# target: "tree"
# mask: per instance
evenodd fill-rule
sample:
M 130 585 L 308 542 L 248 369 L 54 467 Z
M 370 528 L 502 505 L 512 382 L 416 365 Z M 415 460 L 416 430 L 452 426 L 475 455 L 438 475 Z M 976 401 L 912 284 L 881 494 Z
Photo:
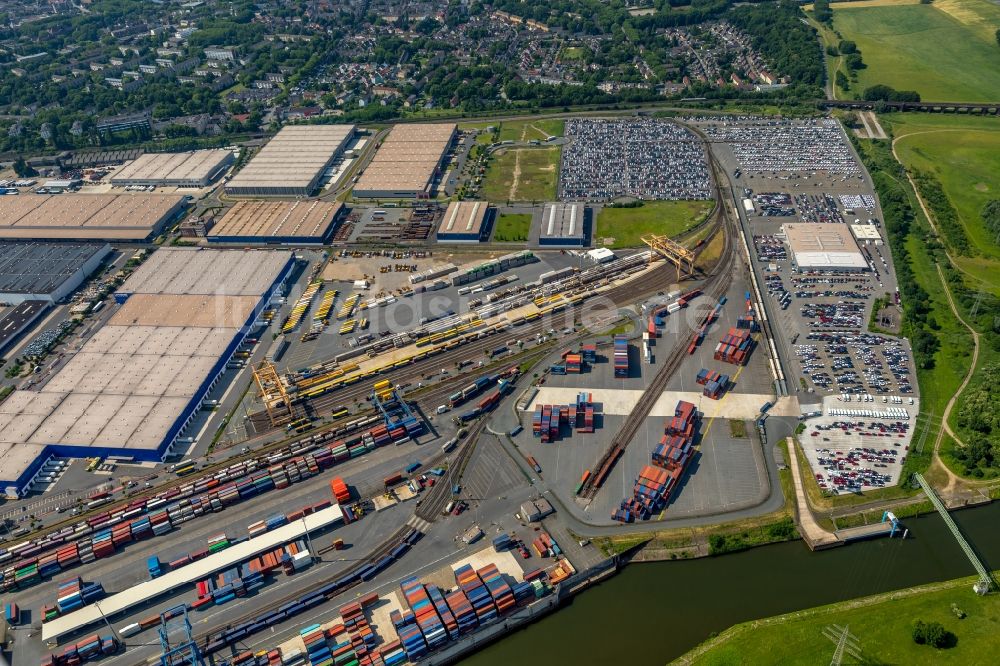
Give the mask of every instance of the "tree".
M 21 178 L 25 178 L 37 176 L 37 172 L 25 162 L 23 156 L 18 156 L 17 160 L 13 164 L 13 168 L 17 176 Z
M 920 620 L 915 622 L 912 634 L 914 642 L 921 645 L 925 644 L 938 649 L 954 646 L 956 639 L 953 633 L 945 629 L 940 623 L 934 622 L 926 623 Z
M 998 28 L 995 33 L 995 37 L 999 47 L 1000 45 L 1000 28 Z
M 841 40 L 839 43 L 839 51 L 844 54 L 859 53 L 855 42 L 848 40 Z
M 994 199 L 987 202 L 983 207 L 981 211 L 981 216 L 985 224 L 986 228 L 990 230 L 995 236 L 1000 236 L 1000 199 Z

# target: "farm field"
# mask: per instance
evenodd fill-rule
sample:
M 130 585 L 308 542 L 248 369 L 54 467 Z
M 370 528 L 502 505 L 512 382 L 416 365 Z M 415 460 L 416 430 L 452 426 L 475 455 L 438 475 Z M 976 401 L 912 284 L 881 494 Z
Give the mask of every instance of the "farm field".
M 900 90 L 916 90 L 925 101 L 995 102 L 1000 96 L 1000 53 L 993 32 L 1000 23 L 1000 6 L 988 0 L 938 0 L 930 4 L 919 4 L 880 2 L 858 3 L 833 3 L 833 26 L 848 40 L 856 42 L 867 68 L 858 71 L 858 79 L 849 94 L 857 98 L 869 85 L 884 84 Z
M 647 234 L 665 234 L 672 236 L 679 234 L 700 222 L 712 210 L 712 202 L 704 201 L 654 201 L 637 208 L 602 208 L 596 217 L 596 229 L 594 236 L 596 240 L 613 239 L 606 244 L 613 249 L 639 247 L 643 245 L 641 237 Z
M 531 148 L 507 150 L 494 155 L 487 169 L 480 193 L 481 197 L 489 201 L 497 203 L 509 201 L 547 201 L 556 199 L 560 148 Z
M 498 216 L 493 237 L 493 241 L 502 242 L 516 242 L 527 241 L 530 230 L 532 216 L 529 214 L 502 214 Z
M 986 201 L 1000 197 L 1000 118 L 933 114 L 890 114 L 884 117 L 891 123 L 897 155 L 906 167 L 934 174 L 956 211 L 976 256 L 964 257 L 953 255 L 959 267 L 974 278 L 973 282 L 982 282 L 1000 296 L 1000 247 L 991 233 L 984 227 L 980 213 Z
M 970 578 L 923 586 L 844 602 L 737 625 L 704 646 L 689 653 L 676 662 L 703 665 L 780 663 L 797 664 L 815 664 L 828 662 L 835 646 L 823 636 L 823 629 L 832 624 L 849 627 L 852 634 L 857 638 L 863 663 L 917 664 L 921 663 L 973 665 L 990 663 L 996 623 L 1000 621 L 1000 605 L 988 596 L 980 597 L 969 591 L 974 580 Z M 957 639 L 953 647 L 940 649 L 914 643 L 911 629 L 916 620 L 939 623 Z M 952 609 L 953 604 L 966 615 L 960 620 Z

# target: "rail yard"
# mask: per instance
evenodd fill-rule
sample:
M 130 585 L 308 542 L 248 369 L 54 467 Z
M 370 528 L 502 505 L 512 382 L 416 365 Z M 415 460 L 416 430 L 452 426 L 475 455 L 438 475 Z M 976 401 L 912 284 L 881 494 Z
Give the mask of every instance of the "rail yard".
M 161 194 L 20 196 L 11 238 L 59 241 L 76 224 L 112 246 L 93 276 L 7 347 L 9 395 L 0 406 L 0 449 L 7 502 L 1 506 L 0 587 L 12 664 L 358 664 L 451 663 L 503 632 L 539 617 L 618 566 L 588 539 L 767 514 L 782 504 L 775 443 L 799 427 L 802 447 L 820 486 L 837 494 L 896 484 L 920 416 L 909 343 L 893 334 L 892 320 L 900 299 L 872 185 L 837 123 L 698 118 L 681 121 L 625 117 L 570 120 L 559 173 L 564 201 L 534 202 L 516 209 L 532 226 L 525 243 L 494 241 L 496 221 L 510 203 L 446 197 L 443 184 L 462 177 L 468 146 L 487 134 L 445 123 L 390 126 L 300 126 L 280 133 L 237 171 L 193 201 Z M 712 212 L 679 235 L 645 234 L 639 247 L 610 250 L 592 236 L 608 198 L 715 199 Z M 101 207 L 126 210 L 129 234 L 99 225 Z M 58 225 L 36 211 L 59 204 Z M 185 160 L 217 163 L 219 156 L 186 154 Z

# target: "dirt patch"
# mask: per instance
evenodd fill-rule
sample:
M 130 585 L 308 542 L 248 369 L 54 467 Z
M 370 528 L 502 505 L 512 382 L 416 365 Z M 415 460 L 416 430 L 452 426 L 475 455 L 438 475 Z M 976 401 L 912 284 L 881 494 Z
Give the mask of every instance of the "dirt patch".
M 981 182 L 976 184 L 975 185 L 974 187 L 977 191 L 982 192 L 986 192 L 990 190 L 989 186 L 985 183 Z

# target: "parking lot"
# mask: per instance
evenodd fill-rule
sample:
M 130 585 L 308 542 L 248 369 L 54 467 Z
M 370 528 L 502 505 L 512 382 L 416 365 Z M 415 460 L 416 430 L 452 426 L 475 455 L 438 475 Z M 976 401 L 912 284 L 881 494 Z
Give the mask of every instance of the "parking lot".
M 892 317 L 872 316 L 877 301 L 886 313 L 900 307 L 892 261 L 873 186 L 835 121 L 802 122 L 745 119 L 705 127 L 724 166 L 733 176 L 733 194 L 751 241 L 750 248 L 776 345 L 783 360 L 789 393 L 797 396 L 803 413 L 809 415 L 800 440 L 820 485 L 831 492 L 851 492 L 896 484 L 911 439 L 920 404 L 909 342 L 869 327 L 873 318 L 881 324 Z M 851 240 L 867 265 L 867 270 L 800 268 L 782 226 L 789 223 L 804 223 L 825 229 L 828 224 L 865 225 L 860 229 L 851 228 Z M 902 409 L 908 418 L 865 415 L 897 413 Z
M 621 197 L 658 200 L 687 199 L 709 199 L 711 187 L 707 161 L 701 142 L 693 132 L 673 122 L 644 118 L 608 119 L 567 119 L 564 132 L 568 142 L 564 147 L 560 170 L 560 199 L 570 201 L 605 201 Z
M 894 485 L 897 481 L 913 440 L 919 409 L 919 399 L 897 396 L 885 396 L 885 403 L 882 399 L 862 400 L 848 396 L 828 396 L 823 398 L 820 415 L 808 419 L 805 430 L 799 438 L 820 488 L 832 493 L 856 492 Z

